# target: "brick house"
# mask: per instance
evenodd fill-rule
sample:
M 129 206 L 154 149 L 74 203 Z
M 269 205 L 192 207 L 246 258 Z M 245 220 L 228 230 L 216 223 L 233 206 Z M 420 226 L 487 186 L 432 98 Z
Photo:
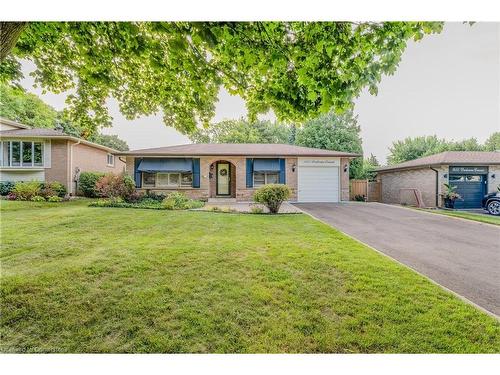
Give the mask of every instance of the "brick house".
M 50 182 L 57 181 L 65 185 L 69 194 L 74 195 L 76 188 L 75 177 L 82 171 L 122 173 L 126 164 L 114 156 L 117 150 L 68 135 L 56 130 L 44 128 L 34 128 L 5 119 L 0 118 L 0 181 L 29 181 L 33 180 Z
M 377 178 L 381 183 L 381 197 L 383 203 L 402 204 L 415 204 L 414 199 L 411 194 L 407 194 L 407 189 L 418 189 L 422 196 L 423 204 L 427 207 L 443 206 L 443 196 L 445 189 L 444 183 L 456 187 L 456 191 L 462 196 L 462 200 L 456 200 L 455 208 L 480 208 L 482 199 L 485 194 L 496 191 L 500 183 L 500 152 L 489 152 L 449 151 L 377 169 Z
M 126 161 L 126 173 L 133 177 L 138 191 L 152 191 L 165 194 L 174 191 L 182 191 L 191 198 L 204 200 L 223 199 L 235 201 L 250 201 L 256 188 L 269 183 L 286 183 L 292 190 L 291 200 L 302 202 L 336 202 L 349 200 L 349 160 L 359 155 L 348 153 L 282 144 L 189 144 L 147 149 L 116 153 Z

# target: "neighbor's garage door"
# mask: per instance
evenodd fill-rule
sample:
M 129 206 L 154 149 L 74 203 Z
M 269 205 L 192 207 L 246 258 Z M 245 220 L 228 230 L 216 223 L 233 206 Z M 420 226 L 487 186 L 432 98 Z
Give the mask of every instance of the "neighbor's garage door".
M 450 175 L 449 177 L 450 185 L 456 188 L 456 192 L 461 196 L 461 199 L 455 201 L 455 208 L 461 209 L 462 208 L 481 208 L 481 202 L 486 192 L 486 186 L 485 181 L 486 175 Z
M 299 165 L 298 172 L 298 202 L 339 202 L 339 167 L 325 163 L 318 163 L 308 165 Z

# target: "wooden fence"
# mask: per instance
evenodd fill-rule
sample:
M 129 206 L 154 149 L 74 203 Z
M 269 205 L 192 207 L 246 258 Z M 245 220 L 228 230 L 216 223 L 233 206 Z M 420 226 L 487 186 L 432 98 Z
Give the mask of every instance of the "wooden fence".
M 356 200 L 355 197 L 360 196 L 364 197 L 365 201 L 372 202 L 381 202 L 381 185 L 380 181 L 356 180 L 350 180 L 350 200 Z

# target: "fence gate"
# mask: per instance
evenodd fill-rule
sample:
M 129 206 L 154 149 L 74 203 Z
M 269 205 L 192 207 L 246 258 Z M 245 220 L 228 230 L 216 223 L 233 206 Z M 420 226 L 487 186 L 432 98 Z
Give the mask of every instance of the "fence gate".
M 357 180 L 350 180 L 350 200 L 355 201 L 357 196 L 359 197 L 363 197 L 365 201 L 370 202 L 380 202 L 381 198 L 381 184 L 379 181 Z

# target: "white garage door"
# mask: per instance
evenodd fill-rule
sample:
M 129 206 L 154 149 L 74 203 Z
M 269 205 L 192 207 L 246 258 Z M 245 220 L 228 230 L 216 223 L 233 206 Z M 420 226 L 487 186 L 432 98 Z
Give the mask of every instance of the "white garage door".
M 299 166 L 298 173 L 298 202 L 339 202 L 339 166 L 332 166 L 326 165 L 324 166 Z

